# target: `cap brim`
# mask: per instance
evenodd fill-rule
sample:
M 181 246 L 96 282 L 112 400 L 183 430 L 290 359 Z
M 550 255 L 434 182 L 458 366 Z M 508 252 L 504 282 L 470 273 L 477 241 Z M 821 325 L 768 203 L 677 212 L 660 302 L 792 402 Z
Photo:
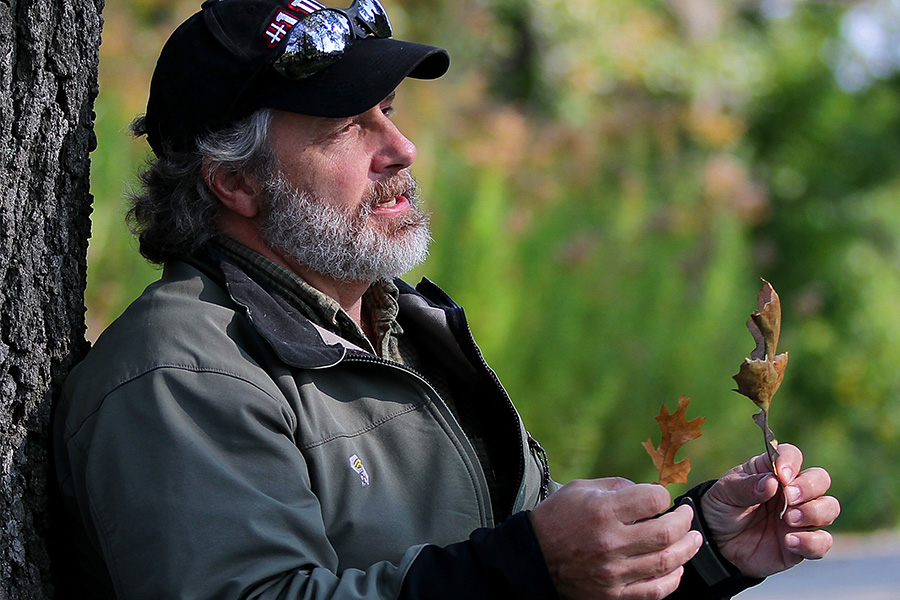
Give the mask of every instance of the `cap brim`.
M 434 79 L 442 76 L 448 70 L 450 61 L 448 53 L 441 48 L 389 38 L 382 39 L 370 37 L 354 42 L 337 62 L 308 78 L 294 81 L 283 79 L 270 89 L 262 103 L 266 107 L 315 116 L 338 118 L 361 114 L 379 103 L 393 91 L 406 77 L 421 79 Z

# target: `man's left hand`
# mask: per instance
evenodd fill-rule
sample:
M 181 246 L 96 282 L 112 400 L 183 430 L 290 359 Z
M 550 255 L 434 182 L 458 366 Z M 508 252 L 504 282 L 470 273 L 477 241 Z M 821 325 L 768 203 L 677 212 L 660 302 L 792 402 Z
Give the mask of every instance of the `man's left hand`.
M 789 444 L 780 444 L 777 470 L 782 486 L 773 472 L 768 457 L 763 454 L 729 471 L 701 498 L 703 515 L 723 556 L 740 569 L 745 577 L 764 577 L 789 568 L 803 560 L 822 558 L 832 545 L 833 539 L 830 533 L 819 528 L 831 525 L 840 513 L 840 506 L 836 498 L 824 495 L 832 483 L 828 472 L 820 468 L 802 469 L 802 455 L 799 449 Z M 788 507 L 782 519 L 781 514 L 787 496 Z

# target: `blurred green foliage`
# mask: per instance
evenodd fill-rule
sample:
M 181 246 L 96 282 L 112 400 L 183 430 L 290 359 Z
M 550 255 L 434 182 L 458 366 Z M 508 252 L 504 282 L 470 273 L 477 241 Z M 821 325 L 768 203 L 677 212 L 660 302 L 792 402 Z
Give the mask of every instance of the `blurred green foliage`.
M 900 297 L 900 163 L 900 78 L 883 65 L 867 73 L 859 39 L 848 37 L 848 5 L 794 0 L 603 0 L 461 0 L 387 0 L 397 35 L 447 47 L 454 59 L 451 73 L 438 82 L 407 82 L 398 100 L 398 123 L 420 148 L 415 171 L 426 192 L 436 238 L 429 261 L 407 277 L 430 276 L 467 308 L 473 330 L 534 434 L 549 450 L 554 478 L 619 475 L 642 481 L 654 480 L 653 467 L 639 442 L 659 435 L 654 417 L 665 402 L 673 411 L 679 394 L 692 396 L 688 417 L 705 416 L 704 435 L 682 450 L 693 458 L 692 483 L 716 476 L 764 448 L 750 401 L 730 391 L 740 363 L 754 346 L 744 324 L 755 305 L 761 277 L 771 281 L 783 300 L 782 348 L 791 354 L 785 381 L 771 408 L 771 426 L 780 439 L 800 445 L 809 463 L 828 467 L 844 512 L 836 528 L 857 530 L 897 526 L 900 501 L 900 392 L 900 320 L 895 315 Z M 101 94 L 97 104 L 98 150 L 93 154 L 94 230 L 90 248 L 87 302 L 90 336 L 96 336 L 157 273 L 140 258 L 122 222 L 125 193 L 147 152 L 145 144 L 127 136 L 127 122 L 142 109 L 155 56 L 169 32 L 199 5 L 199 0 L 135 0 L 108 4 L 101 58 Z M 877 13 L 893 5 L 889 0 L 868 0 L 856 4 Z

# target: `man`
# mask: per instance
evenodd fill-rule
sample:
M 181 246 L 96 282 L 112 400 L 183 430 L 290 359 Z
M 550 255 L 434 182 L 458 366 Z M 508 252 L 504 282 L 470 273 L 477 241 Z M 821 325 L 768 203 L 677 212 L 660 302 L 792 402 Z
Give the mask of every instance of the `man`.
M 802 470 L 799 450 L 783 444 L 776 477 L 762 455 L 678 499 L 672 511 L 666 489 L 613 478 L 553 484 L 542 449 L 525 430 L 512 404 L 472 340 L 461 309 L 428 280 L 414 289 L 395 278 L 425 258 L 429 229 L 409 170 L 417 150 L 390 120 L 395 87 L 405 78 L 436 79 L 448 69 L 449 57 L 442 49 L 394 40 L 384 8 L 375 0 L 358 0 L 346 11 L 325 8 L 312 0 L 210 0 L 167 41 L 154 74 L 146 116 L 133 126 L 146 136 L 157 158 L 146 172 L 129 216 L 146 258 L 165 265 L 164 274 L 108 329 L 68 380 L 56 419 L 56 454 L 59 477 L 88 587 L 95 598 L 623 598 L 726 598 L 803 558 L 821 558 L 832 544 L 826 527 L 840 511 L 825 470 Z M 780 488 L 790 505 L 783 519 Z

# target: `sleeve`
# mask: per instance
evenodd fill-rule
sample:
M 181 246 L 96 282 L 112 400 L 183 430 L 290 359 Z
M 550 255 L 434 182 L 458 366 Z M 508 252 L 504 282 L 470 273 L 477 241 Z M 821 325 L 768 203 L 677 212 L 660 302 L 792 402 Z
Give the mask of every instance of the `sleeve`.
M 452 600 L 463 598 L 470 600 L 489 600 L 499 598 L 515 598 L 519 600 L 556 600 L 559 596 L 546 564 L 527 512 L 519 512 L 495 528 L 475 530 L 467 541 L 445 547 L 425 546 L 407 573 L 399 600 Z
M 743 590 L 761 583 L 763 579 L 743 578 L 738 568 L 722 556 L 704 520 L 700 506 L 700 498 L 715 483 L 713 479 L 695 487 L 676 499 L 673 509 L 684 504 L 690 504 L 694 510 L 694 520 L 691 528 L 701 532 L 704 541 L 699 551 L 685 566 L 685 570 L 679 588 L 666 600 L 728 600 Z
M 397 598 L 405 573 L 422 547 L 409 548 L 398 564 L 378 563 L 364 570 L 339 568 L 338 558 L 327 537 L 318 501 L 310 488 L 307 467 L 293 440 L 293 416 L 283 399 L 243 379 L 224 373 L 165 367 L 137 377 L 105 398 L 101 407 L 73 432 L 66 442 L 72 462 L 78 508 L 90 536 L 101 551 L 118 599 L 124 600 L 257 598 L 261 599 L 366 599 Z
M 423 598 L 438 600 L 461 598 L 476 600 L 499 598 L 515 598 L 524 600 L 557 599 L 558 595 L 526 511 L 515 515 L 494 529 L 479 529 L 473 533 L 468 541 L 442 548 L 426 546 L 410 568 L 403 585 L 400 600 L 416 600 Z M 699 553 L 687 564 L 679 587 L 667 600 L 726 600 L 764 580 L 744 578 L 738 569 L 722 556 L 708 530 L 699 507 L 699 499 L 715 481 L 710 481 L 694 488 L 676 500 L 674 507 L 689 503 L 694 509 L 694 521 L 691 527 L 703 533 L 704 542 Z

